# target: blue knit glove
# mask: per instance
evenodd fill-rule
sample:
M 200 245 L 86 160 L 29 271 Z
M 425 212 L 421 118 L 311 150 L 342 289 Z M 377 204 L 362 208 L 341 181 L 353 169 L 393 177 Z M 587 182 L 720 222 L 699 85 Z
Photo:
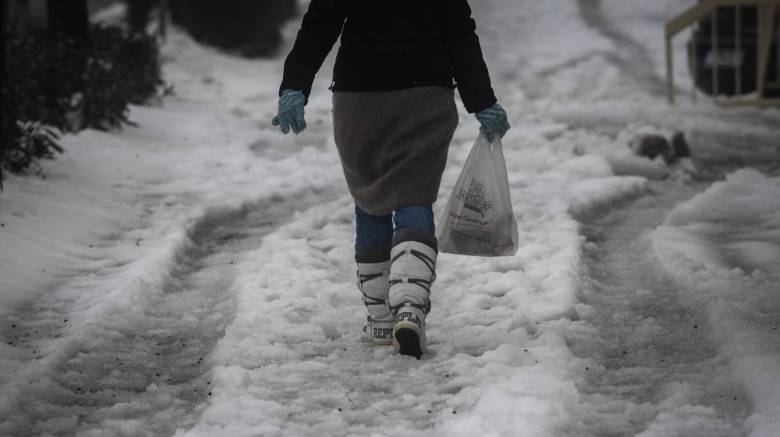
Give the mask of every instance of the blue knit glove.
M 282 91 L 278 104 L 278 115 L 272 119 L 273 126 L 279 126 L 284 134 L 289 133 L 291 127 L 295 134 L 302 132 L 306 128 L 306 124 L 304 114 L 305 97 L 302 91 L 292 90 L 287 89 Z
M 505 110 L 497 103 L 492 106 L 475 114 L 476 117 L 481 124 L 481 127 L 485 134 L 488 141 L 492 142 L 503 137 L 510 127 Z

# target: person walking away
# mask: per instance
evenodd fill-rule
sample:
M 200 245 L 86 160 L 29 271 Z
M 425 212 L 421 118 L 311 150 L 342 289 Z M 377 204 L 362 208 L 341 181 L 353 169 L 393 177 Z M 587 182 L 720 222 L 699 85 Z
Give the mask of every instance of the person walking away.
M 426 351 L 425 319 L 431 308 L 430 291 L 435 278 L 437 251 L 432 204 L 436 201 L 449 145 L 459 120 L 453 92 L 456 87 L 468 112 L 475 114 L 490 142 L 502 137 L 510 127 L 504 109 L 497 103 L 467 0 L 311 0 L 291 52 L 286 59 L 279 93 L 278 114 L 271 122 L 285 133 L 299 133 L 306 128 L 304 108 L 310 95 L 314 77 L 337 39 L 342 35 L 332 81 L 334 136 L 348 188 L 355 202 L 356 226 L 355 256 L 359 288 L 368 313 L 364 330 L 369 341 L 378 345 L 392 344 L 396 352 L 419 358 Z

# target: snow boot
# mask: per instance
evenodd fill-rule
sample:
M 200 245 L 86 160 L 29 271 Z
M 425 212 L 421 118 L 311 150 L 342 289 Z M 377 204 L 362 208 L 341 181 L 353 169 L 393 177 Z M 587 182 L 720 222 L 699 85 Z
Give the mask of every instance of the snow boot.
M 392 334 L 394 319 L 387 302 L 390 261 L 375 263 L 358 263 L 358 286 L 363 295 L 363 301 L 367 310 L 367 323 L 364 327 L 364 331 L 369 341 L 376 345 L 390 345 L 392 341 Z
M 418 358 L 426 351 L 425 318 L 430 310 L 430 288 L 435 279 L 435 269 L 437 254 L 435 238 L 410 230 L 409 232 L 397 234 L 391 252 L 391 261 L 389 281 L 389 297 L 390 307 L 395 315 L 395 322 L 393 328 L 393 345 L 396 352 Z
M 407 302 L 401 307 L 396 312 L 395 324 L 393 326 L 393 343 L 394 351 L 404 355 L 413 356 L 418 359 L 427 351 L 427 341 L 425 331 L 425 321 L 426 313 L 425 308 Z

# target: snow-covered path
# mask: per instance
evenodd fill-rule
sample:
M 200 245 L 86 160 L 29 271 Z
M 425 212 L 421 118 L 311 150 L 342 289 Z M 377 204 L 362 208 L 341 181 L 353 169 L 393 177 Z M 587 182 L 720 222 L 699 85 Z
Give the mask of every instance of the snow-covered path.
M 483 0 L 472 3 L 497 91 L 514 124 L 504 143 L 514 207 L 520 226 L 520 250 L 515 257 L 486 259 L 442 255 L 429 318 L 430 352 L 418 361 L 361 342 L 362 306 L 354 283 L 353 214 L 332 140 L 328 86 L 332 57 L 323 68 L 306 111 L 310 128 L 298 137 L 282 137 L 267 124 L 275 109 L 281 59 L 246 62 L 205 49 L 176 33 L 166 48 L 166 73 L 179 94 L 160 108 L 134 108 L 132 116 L 140 127 L 110 134 L 88 132 L 66 139 L 68 155 L 51 166 L 49 181 L 12 177 L 0 205 L 0 284 L 2 288 L 0 435 L 258 435 L 625 436 L 769 436 L 779 430 L 780 380 L 780 299 L 775 296 L 780 273 L 770 266 L 775 246 L 780 254 L 780 222 L 766 203 L 780 187 L 780 113 L 769 110 L 722 111 L 707 103 L 667 107 L 662 92 L 661 24 L 691 1 L 629 2 L 622 0 Z M 694 151 L 693 162 L 673 169 L 629 154 L 625 142 L 639 131 L 667 132 L 685 130 Z M 713 267 L 689 266 L 683 258 L 704 254 L 699 233 L 721 225 L 732 249 L 768 260 Z M 478 124 L 462 111 L 437 206 L 442 207 L 470 147 Z M 762 245 L 741 241 L 751 229 L 735 231 L 744 221 L 714 207 L 730 200 L 764 218 L 753 223 Z M 691 84 L 678 58 L 677 82 L 684 89 Z M 685 231 L 699 239 L 691 247 L 676 245 Z M 703 290 L 688 279 L 721 278 Z M 766 175 L 731 173 L 748 166 Z M 284 31 L 288 48 L 298 22 Z M 751 332 L 753 343 L 734 333 Z
M 82 435 L 96 428 L 109 417 L 123 417 L 135 434 L 171 434 L 177 427 L 190 425 L 196 422 L 196 407 L 206 401 L 211 394 L 208 358 L 235 313 L 235 299 L 232 293 L 235 260 L 262 245 L 262 238 L 299 210 L 304 209 L 315 200 L 322 200 L 323 193 L 307 192 L 294 197 L 294 202 L 277 197 L 205 215 L 191 227 L 185 244 L 178 248 L 176 257 L 159 289 L 136 302 L 133 311 L 105 315 L 103 320 L 73 334 L 69 319 L 60 320 L 69 309 L 54 307 L 68 303 L 61 300 L 43 299 L 31 308 L 19 311 L 10 318 L 11 325 L 3 335 L 18 347 L 35 351 L 47 348 L 55 352 L 37 365 L 29 365 L 15 378 L 31 382 L 17 389 L 25 391 L 15 408 L 25 412 L 30 424 L 44 422 L 54 416 L 77 412 L 78 420 L 72 423 L 72 432 Z M 58 288 L 72 292 L 78 285 L 67 282 Z M 62 345 L 46 344 L 54 338 Z M 18 430 L 24 434 L 24 424 Z
M 588 359 L 587 376 L 580 388 L 583 406 L 588 412 L 583 424 L 586 435 L 637 435 L 646 430 L 649 435 L 724 436 L 745 435 L 743 424 L 750 412 L 749 400 L 739 382 L 728 370 L 729 364 L 711 340 L 713 334 L 705 309 L 685 303 L 680 288 L 659 265 L 653 250 L 651 231 L 662 223 L 671 206 L 689 197 L 701 187 L 686 187 L 674 182 L 653 183 L 647 196 L 621 205 L 601 218 L 588 220 L 584 232 L 589 240 L 585 245 L 589 270 L 589 280 L 583 290 L 581 300 L 588 308 L 582 312 L 584 329 L 573 330 L 568 343 L 575 355 Z M 572 434 L 582 433 L 583 429 L 577 426 Z

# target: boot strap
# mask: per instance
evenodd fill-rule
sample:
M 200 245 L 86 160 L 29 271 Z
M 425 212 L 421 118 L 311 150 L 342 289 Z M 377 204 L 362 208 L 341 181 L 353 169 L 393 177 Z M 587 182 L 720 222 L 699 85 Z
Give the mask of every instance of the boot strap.
M 417 258 L 431 271 L 432 278 L 431 283 L 435 278 L 435 261 L 431 258 L 425 254 L 421 252 L 414 249 L 410 249 L 409 252 L 405 251 L 402 251 L 395 256 L 390 262 L 394 263 L 402 256 L 408 253 Z
M 432 284 L 433 280 L 429 281 L 423 279 L 411 278 L 406 278 L 402 279 L 394 279 L 388 281 L 389 287 L 400 284 L 405 282 L 416 285 L 424 289 L 426 293 L 430 294 L 430 288 Z
M 383 276 L 384 272 L 383 273 L 369 274 L 362 274 L 358 272 L 358 276 L 359 282 L 361 285 L 364 283 Z
M 424 305 L 420 305 L 409 302 L 403 302 L 400 304 L 390 308 L 394 313 L 398 311 L 401 308 L 408 305 L 419 309 L 424 312 L 427 316 L 431 309 L 431 304 L 429 299 L 426 299 L 426 303 Z
M 407 304 L 420 309 L 427 315 L 431 309 L 430 296 L 430 291 L 431 281 L 427 281 L 422 279 L 407 278 L 403 279 L 390 280 L 389 283 L 390 287 L 404 282 L 417 285 L 426 291 L 425 305 L 420 305 L 409 302 L 404 302 L 400 304 L 390 308 L 395 313 L 398 309 Z
M 375 279 L 383 277 L 387 272 L 383 272 L 374 274 L 362 274 L 358 272 L 357 274 L 358 278 L 358 287 L 364 297 L 364 302 L 366 298 L 367 299 L 372 299 L 377 302 L 371 304 L 380 304 L 385 301 L 378 302 L 379 300 L 375 298 L 366 295 L 364 289 L 364 284 Z
M 363 292 L 363 301 L 366 306 L 377 305 L 385 305 L 386 301 L 382 299 L 375 298 L 367 295 Z
M 385 273 L 367 274 L 362 274 L 358 272 L 358 285 L 361 292 L 363 296 L 363 301 L 366 306 L 383 305 L 387 304 L 385 300 L 366 295 L 364 291 L 364 284 L 372 280 L 383 277 Z

